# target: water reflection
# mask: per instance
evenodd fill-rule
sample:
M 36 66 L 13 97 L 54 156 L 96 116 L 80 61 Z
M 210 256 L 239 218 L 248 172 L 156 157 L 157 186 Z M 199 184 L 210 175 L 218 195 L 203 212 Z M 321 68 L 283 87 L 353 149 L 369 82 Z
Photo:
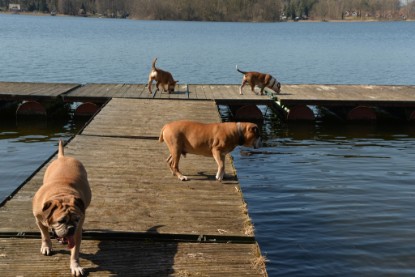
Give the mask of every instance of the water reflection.
M 408 123 L 367 123 L 363 124 L 347 123 L 337 124 L 321 122 L 313 123 L 286 123 L 274 120 L 271 115 L 264 120 L 263 132 L 267 138 L 262 149 L 249 155 L 250 149 L 239 148 L 234 151 L 234 161 L 245 198 L 256 229 L 256 236 L 262 251 L 269 260 L 267 267 L 269 276 L 415 276 L 415 267 L 411 257 L 415 257 L 415 243 L 412 236 L 415 225 L 412 214 L 415 195 L 413 163 L 415 159 L 415 126 Z
M 3 119 L 0 122 L 0 155 L 1 159 L 0 176 L 0 203 L 8 196 L 23 182 L 46 160 L 56 151 L 56 146 L 59 139 L 67 140 L 75 134 L 82 128 L 87 119 L 61 118 L 54 119 L 41 117 L 23 117 L 19 118 Z

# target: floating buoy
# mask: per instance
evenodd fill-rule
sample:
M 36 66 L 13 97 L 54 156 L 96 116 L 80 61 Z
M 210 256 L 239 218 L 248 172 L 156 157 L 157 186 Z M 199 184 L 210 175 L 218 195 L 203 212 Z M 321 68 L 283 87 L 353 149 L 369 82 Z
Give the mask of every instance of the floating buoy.
M 377 117 L 376 113 L 373 108 L 366 106 L 359 106 L 352 109 L 352 110 L 348 112 L 347 117 L 348 120 L 357 121 L 373 121 L 377 119 Z
M 91 102 L 85 102 L 78 106 L 75 111 L 75 116 L 91 116 L 95 114 L 98 111 L 99 107 L 95 104 Z
M 287 120 L 296 120 L 311 121 L 315 120 L 315 116 L 312 110 L 306 105 L 295 105 L 297 106 L 290 107 L 287 116 Z
M 263 120 L 263 115 L 260 109 L 255 105 L 246 105 L 237 109 L 236 113 L 235 114 L 235 119 L 239 121 L 262 120 Z
M 43 105 L 36 101 L 24 101 L 17 107 L 16 114 L 17 115 L 35 115 L 46 116 L 46 110 L 43 106 Z

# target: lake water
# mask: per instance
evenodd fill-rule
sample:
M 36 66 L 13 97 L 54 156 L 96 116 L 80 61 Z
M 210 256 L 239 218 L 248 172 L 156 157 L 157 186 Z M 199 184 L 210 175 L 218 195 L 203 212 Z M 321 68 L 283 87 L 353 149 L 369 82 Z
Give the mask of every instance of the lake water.
M 158 57 L 158 66 L 172 72 L 181 83 L 239 84 L 242 76 L 234 70 L 236 64 L 242 69 L 268 72 L 277 77 L 282 84 L 380 84 L 415 85 L 414 71 L 415 57 L 415 22 L 353 23 L 221 23 L 141 21 L 87 18 L 9 15 L 0 14 L 0 81 L 99 83 L 146 83 L 152 59 Z M 414 214 L 415 192 L 415 127 L 408 124 L 328 124 L 321 122 L 313 124 L 283 124 L 269 110 L 263 129 L 265 144 L 260 152 L 237 148 L 233 153 L 238 175 L 261 249 L 268 259 L 267 269 L 270 276 L 415 276 L 415 219 Z M 0 130 L 0 199 L 5 198 L 56 150 L 56 139 L 69 137 L 79 129 L 82 123 L 68 121 L 39 123 L 12 122 L 1 119 Z

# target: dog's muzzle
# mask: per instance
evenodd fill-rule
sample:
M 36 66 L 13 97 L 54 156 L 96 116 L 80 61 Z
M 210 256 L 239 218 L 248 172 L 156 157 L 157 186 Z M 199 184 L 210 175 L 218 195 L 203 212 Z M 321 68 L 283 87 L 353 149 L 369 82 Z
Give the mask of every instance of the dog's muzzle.
M 277 93 L 281 92 L 280 91 L 281 85 L 273 76 L 268 85 L 268 89 L 269 88 L 276 92 Z

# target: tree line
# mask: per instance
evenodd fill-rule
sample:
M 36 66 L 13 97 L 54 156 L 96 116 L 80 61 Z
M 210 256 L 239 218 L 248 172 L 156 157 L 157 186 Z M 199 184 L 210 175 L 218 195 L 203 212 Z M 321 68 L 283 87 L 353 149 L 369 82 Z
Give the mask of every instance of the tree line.
M 379 20 L 415 19 L 415 0 L 409 0 L 353 0 L 0 0 L 0 7 L 7 8 L 10 3 L 20 4 L 22 10 L 30 12 L 34 11 L 48 13 L 53 11 L 59 14 L 91 16 L 97 16 L 157 20 L 221 21 L 264 21 L 273 22 L 277 21 L 310 19 L 321 20 L 342 20 L 347 19 L 366 20 L 370 19 Z

